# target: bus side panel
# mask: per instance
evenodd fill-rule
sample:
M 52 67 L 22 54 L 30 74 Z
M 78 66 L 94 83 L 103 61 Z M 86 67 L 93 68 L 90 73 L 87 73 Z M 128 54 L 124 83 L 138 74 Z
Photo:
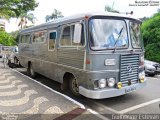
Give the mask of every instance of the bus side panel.
M 85 50 L 78 50 L 75 48 L 76 49 L 72 49 L 66 48 L 67 49 L 63 48 L 59 48 L 61 49 L 58 49 L 57 58 L 58 64 L 66 65 L 67 66 L 74 67 L 79 69 L 83 69 L 84 63 L 84 58 Z
M 34 62 L 34 66 L 33 66 L 36 72 L 37 72 L 49 78 L 57 81 L 56 79 L 57 75 L 56 70 L 57 72 L 56 68 L 57 70 L 56 66 L 58 66 L 54 63 L 56 63 L 56 59 L 55 55 L 54 57 L 52 56 L 57 54 L 51 54 L 53 53 L 57 53 L 54 51 L 55 52 L 51 51 L 53 52 L 48 51 L 48 47 L 47 43 L 43 43 L 45 44 L 37 44 L 33 45 L 34 50 L 33 55 L 34 59 L 35 58 Z
M 32 54 L 33 50 L 32 49 L 31 44 L 20 44 L 18 45 L 19 49 L 19 59 L 22 66 L 27 68 L 28 66 L 28 60 L 29 62 L 31 57 L 32 59 Z
M 68 48 L 60 48 L 59 50 L 58 48 L 57 55 L 57 60 L 59 65 L 58 70 L 57 76 L 61 83 L 63 82 L 63 78 L 65 73 L 68 72 L 73 74 L 79 82 L 80 82 L 78 78 L 79 71 L 83 71 L 84 67 L 84 60 L 85 50 L 70 49 Z

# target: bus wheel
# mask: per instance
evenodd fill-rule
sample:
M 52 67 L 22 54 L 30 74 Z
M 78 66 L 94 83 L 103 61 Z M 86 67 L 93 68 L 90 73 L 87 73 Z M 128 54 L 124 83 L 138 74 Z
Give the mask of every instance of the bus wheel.
M 30 63 L 27 69 L 27 72 L 30 77 L 35 78 L 36 77 L 36 73 L 33 69 L 33 67 L 31 63 Z
M 18 62 L 17 58 L 15 56 L 14 58 L 14 64 L 16 65 Z
M 13 67 L 11 61 L 7 59 L 7 62 L 8 66 L 12 68 Z
M 77 81 L 75 77 L 71 77 L 69 83 L 69 87 L 73 95 L 78 96 L 80 96 L 79 91 L 79 87 Z

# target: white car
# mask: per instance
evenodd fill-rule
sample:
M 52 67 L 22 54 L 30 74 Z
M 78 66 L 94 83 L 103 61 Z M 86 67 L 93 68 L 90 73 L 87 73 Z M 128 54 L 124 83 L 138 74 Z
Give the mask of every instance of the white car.
M 11 66 L 11 64 L 17 64 L 15 65 L 19 64 L 18 65 L 20 64 L 18 58 L 18 48 L 19 47 L 15 46 L 10 49 L 11 53 L 7 58 L 8 60 L 8 65 Z
M 145 73 L 150 76 L 153 76 L 160 73 L 160 65 L 158 63 L 152 61 L 146 60 L 144 62 L 145 69 Z M 157 66 L 159 65 L 159 67 Z M 159 69 L 159 73 L 158 71 Z

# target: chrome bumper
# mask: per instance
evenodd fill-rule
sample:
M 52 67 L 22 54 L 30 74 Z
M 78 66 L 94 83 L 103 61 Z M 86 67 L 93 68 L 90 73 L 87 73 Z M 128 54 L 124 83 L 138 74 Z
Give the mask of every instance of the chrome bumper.
M 132 92 L 138 89 L 143 88 L 146 84 L 146 80 L 142 83 L 140 83 L 124 87 L 120 88 L 122 89 L 112 88 L 105 88 L 107 89 L 103 88 L 105 89 L 91 90 L 87 89 L 81 86 L 79 86 L 79 93 L 84 96 L 89 98 L 98 99 L 108 98 L 122 95 Z

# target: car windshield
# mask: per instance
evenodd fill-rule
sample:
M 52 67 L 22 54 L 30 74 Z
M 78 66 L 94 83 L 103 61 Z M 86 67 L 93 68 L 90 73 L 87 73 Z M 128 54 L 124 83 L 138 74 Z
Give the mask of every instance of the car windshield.
M 133 48 L 142 48 L 141 34 L 140 29 L 140 24 L 136 22 L 130 22 L 130 31 L 132 44 Z
M 117 49 L 122 48 L 127 48 L 128 46 L 128 39 L 125 21 L 124 20 L 112 19 L 91 19 L 89 24 L 90 28 L 90 37 L 91 49 L 96 50 L 112 49 L 117 48 Z

